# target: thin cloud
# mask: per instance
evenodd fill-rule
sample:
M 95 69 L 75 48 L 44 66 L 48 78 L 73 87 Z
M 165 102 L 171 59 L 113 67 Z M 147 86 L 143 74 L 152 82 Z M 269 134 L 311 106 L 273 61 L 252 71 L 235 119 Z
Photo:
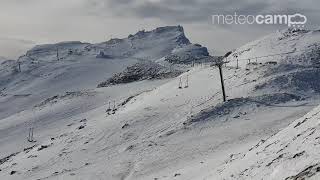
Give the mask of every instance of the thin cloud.
M 96 0 L 91 3 L 101 10 L 97 14 L 102 16 L 106 14 L 113 14 L 114 16 L 123 17 L 150 18 L 154 18 L 159 19 L 165 22 L 174 23 L 172 22 L 181 23 L 207 23 L 211 15 L 216 14 L 232 14 L 236 12 L 243 15 L 252 15 L 274 13 L 283 14 L 302 13 L 307 15 L 314 24 L 316 24 L 320 22 L 319 18 L 314 13 L 319 12 L 320 8 L 314 8 L 316 7 L 320 7 L 320 2 L 313 0 L 300 1 L 296 0 L 282 0 L 284 1 L 266 0 L 257 1 L 249 0 L 244 1 L 234 0 Z M 104 5 L 101 5 L 102 1 Z M 100 2 L 100 7 L 98 2 Z
M 308 16 L 308 22 L 307 27 L 317 27 L 320 22 L 319 16 L 320 4 L 319 0 L 307 0 L 303 1 L 293 0 L 214 0 L 67 0 L 27 0 L 1 0 L 0 13 L 0 37 L 12 37 L 16 39 L 29 39 L 37 43 L 52 43 L 60 41 L 77 40 L 89 42 L 99 42 L 104 41 L 111 37 L 123 37 L 142 29 L 151 29 L 159 26 L 170 25 L 183 25 L 187 35 L 191 41 L 199 43 L 208 46 L 208 48 L 223 52 L 227 49 L 234 48 L 265 34 L 273 32 L 277 29 L 286 28 L 285 26 L 248 26 L 242 25 L 224 26 L 211 24 L 211 15 L 218 14 L 233 14 L 234 12 L 245 15 L 270 14 L 289 14 L 300 13 Z M 13 45 L 19 44 L 14 40 L 0 40 L 0 55 L 5 56 L 7 51 L 3 50 L 9 41 Z

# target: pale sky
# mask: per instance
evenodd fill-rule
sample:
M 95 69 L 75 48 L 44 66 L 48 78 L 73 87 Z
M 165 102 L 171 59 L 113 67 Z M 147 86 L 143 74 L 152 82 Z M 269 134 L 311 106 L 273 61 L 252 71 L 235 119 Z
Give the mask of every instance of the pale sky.
M 0 0 L 0 56 L 15 58 L 25 53 L 26 50 L 37 44 L 76 40 L 87 42 L 101 42 L 115 37 L 120 38 L 136 32 L 143 29 L 150 30 L 159 26 L 174 25 L 183 25 L 187 36 L 193 43 L 199 43 L 207 47 L 213 54 L 221 54 L 226 52 L 261 36 L 274 32 L 278 29 L 283 29 L 287 27 L 283 25 L 281 26 L 271 25 L 267 26 L 247 25 L 237 25 L 229 26 L 213 25 L 211 22 L 211 15 L 220 14 L 233 14 L 234 12 L 245 15 L 272 14 L 287 14 L 300 13 L 308 16 L 308 22 L 307 27 L 313 29 L 318 28 L 320 20 L 320 4 L 319 0 L 241 0 Z

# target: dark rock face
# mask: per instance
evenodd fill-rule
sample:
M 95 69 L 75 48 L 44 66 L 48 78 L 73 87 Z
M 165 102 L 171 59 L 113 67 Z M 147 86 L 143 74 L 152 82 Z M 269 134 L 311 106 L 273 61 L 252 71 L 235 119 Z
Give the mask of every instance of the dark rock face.
M 38 149 L 38 151 L 40 151 L 49 147 L 49 145 L 41 145 Z
M 0 165 L 1 165 L 6 162 L 10 160 L 12 157 L 16 156 L 19 152 L 15 153 L 14 153 L 8 156 L 1 159 L 0 160 Z
M 183 72 L 176 70 L 170 70 L 170 68 L 165 67 L 153 62 L 149 61 L 142 61 L 137 63 L 132 66 L 126 68 L 123 72 L 116 74 L 112 77 L 106 81 L 99 84 L 98 87 L 106 87 L 112 85 L 128 83 L 136 81 L 148 80 L 157 79 L 161 79 L 166 78 L 175 77 L 181 74 Z
M 134 35 L 129 35 L 128 39 L 129 38 L 143 38 L 147 36 L 152 34 L 155 36 L 160 36 L 167 33 L 174 33 L 174 31 L 177 35 L 175 39 L 175 42 L 177 42 L 177 45 L 183 46 L 181 45 L 187 45 L 191 44 L 191 43 L 187 37 L 185 36 L 184 29 L 182 26 L 166 26 L 164 27 L 159 27 L 151 31 L 147 31 L 143 30 L 138 32 Z
M 256 86 L 256 90 L 259 90 L 267 88 L 273 88 L 278 91 L 281 91 L 285 90 L 288 92 L 299 92 L 303 94 L 312 92 L 315 93 L 319 93 L 320 91 L 320 82 L 319 78 L 320 74 L 320 70 L 317 68 L 305 68 L 298 71 L 294 71 L 286 73 L 287 74 L 277 76 L 262 84 L 260 84 Z
M 183 35 L 185 34 L 178 36 L 176 42 L 181 45 L 182 44 L 190 44 L 190 41 Z
M 113 56 L 107 55 L 102 51 L 100 51 L 100 53 L 95 57 L 98 58 L 111 59 L 112 57 Z
M 318 164 L 320 163 L 309 166 L 302 171 L 296 175 L 294 176 L 288 177 L 284 180 L 289 180 L 308 179 L 314 176 L 320 172 L 320 164 Z
M 300 34 L 308 33 L 309 31 L 301 29 L 290 28 L 288 29 L 284 32 L 282 33 L 282 37 L 280 37 L 277 39 L 281 40 L 291 37 L 296 36 Z
M 86 126 L 82 125 L 77 128 L 80 130 L 86 128 L 84 127 Z
M 202 61 L 200 60 L 206 57 L 210 55 L 209 54 L 207 48 L 202 46 L 198 44 L 191 44 L 177 49 L 167 56 L 166 55 L 165 60 L 171 63 L 180 64 L 189 64 L 195 61 L 195 62 Z

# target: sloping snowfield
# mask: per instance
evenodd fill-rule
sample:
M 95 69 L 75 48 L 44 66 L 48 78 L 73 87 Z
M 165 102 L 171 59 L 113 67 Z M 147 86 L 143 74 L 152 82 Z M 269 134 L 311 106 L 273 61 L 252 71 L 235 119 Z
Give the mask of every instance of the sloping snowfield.
M 0 112 L 0 163 L 0 176 L 4 179 L 126 179 L 184 179 L 238 179 L 255 178 L 277 179 L 297 175 L 305 166 L 313 163 L 311 155 L 317 154 L 308 147 L 316 141 L 316 122 L 317 116 L 312 116 L 317 109 L 305 116 L 309 120 L 294 128 L 302 119 L 292 122 L 303 116 L 318 105 L 319 81 L 315 77 L 319 71 L 313 66 L 317 63 L 316 48 L 309 55 L 309 46 L 317 42 L 318 32 L 295 32 L 285 31 L 272 35 L 239 48 L 231 56 L 238 52 L 238 58 L 242 59 L 261 56 L 274 53 L 273 43 L 284 49 L 291 43 L 289 47 L 307 51 L 296 51 L 295 55 L 283 55 L 253 64 L 243 60 L 237 69 L 235 57 L 223 69 L 228 102 L 222 102 L 222 97 L 219 73 L 218 69 L 207 64 L 193 67 L 185 66 L 186 72 L 175 78 L 156 80 L 147 80 L 101 88 L 96 88 L 98 84 L 114 74 L 135 63 L 139 58 L 152 57 L 154 61 L 162 58 L 174 49 L 172 44 L 160 49 L 146 48 L 137 52 L 127 51 L 128 56 L 119 58 L 119 51 L 112 49 L 117 45 L 126 50 L 130 38 L 159 38 L 155 34 L 164 32 L 167 39 L 189 44 L 179 34 L 168 32 L 163 29 L 159 29 L 150 33 L 140 32 L 123 40 L 113 40 L 110 47 L 104 44 L 90 45 L 73 42 L 79 49 L 93 48 L 98 50 L 84 51 L 88 54 L 67 56 L 67 59 L 52 63 L 56 56 L 55 48 L 45 55 L 41 54 L 44 48 L 46 53 L 49 45 L 34 49 L 29 55 L 36 59 L 53 59 L 48 62 L 39 61 L 36 68 L 30 63 L 30 57 L 23 57 L 26 62 L 22 68 L 29 67 L 28 71 L 15 74 L 12 79 L 8 79 L 8 74 L 2 71 L 1 80 L 7 79 L 2 86 Z M 291 160 L 291 155 L 304 151 L 300 157 L 309 156 L 301 164 L 297 164 L 297 160 Z M 29 127 L 34 127 L 34 137 L 36 142 L 27 142 Z M 106 55 L 111 47 L 114 58 L 95 58 L 95 54 Z M 250 47 L 250 54 L 240 55 L 241 49 L 247 49 Z M 260 161 L 272 164 L 258 168 Z M 289 165 L 294 164 L 289 172 L 282 173 Z M 244 153 L 263 139 L 262 144 Z M 282 157 L 278 158 L 277 151 L 283 148 Z M 303 133 L 294 141 L 291 136 Z M 300 73 L 310 75 L 305 80 Z M 100 53 L 101 49 L 106 46 L 105 53 Z M 301 145 L 303 139 L 309 146 Z M 273 170 L 274 166 L 281 167 L 277 171 Z M 267 138 L 287 127 L 275 136 Z M 311 167 L 313 173 L 317 165 Z M 284 41 L 282 37 L 291 38 Z M 133 42 L 143 42 L 138 39 Z M 165 46 L 165 41 L 160 42 Z
M 320 108 L 317 107 L 306 115 L 290 124 L 289 126 L 268 139 L 262 140 L 254 146 L 246 153 L 242 153 L 236 154 L 229 159 L 218 171 L 220 175 L 216 175 L 206 178 L 211 179 L 217 176 L 221 176 L 225 179 L 263 179 L 267 177 L 269 179 L 284 179 L 288 180 L 295 179 L 313 179 L 315 180 L 320 178 L 319 171 L 319 132 Z

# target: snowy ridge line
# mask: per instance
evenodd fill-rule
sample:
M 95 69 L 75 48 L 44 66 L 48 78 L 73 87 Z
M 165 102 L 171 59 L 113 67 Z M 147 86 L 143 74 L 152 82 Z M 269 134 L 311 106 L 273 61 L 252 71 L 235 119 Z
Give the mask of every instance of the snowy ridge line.
M 295 51 L 293 52 L 281 53 L 277 54 L 273 54 L 261 56 L 254 57 L 248 58 L 238 59 L 238 61 L 243 61 L 247 60 L 256 59 L 267 57 L 269 57 L 278 56 L 291 54 L 297 52 Z M 225 57 L 224 59 L 226 59 Z
M 256 59 L 267 57 L 279 56 L 283 55 L 287 55 L 292 54 L 298 52 L 312 52 L 315 50 L 295 50 L 291 52 L 290 52 L 275 54 L 266 55 L 262 56 L 258 56 L 249 58 L 238 59 L 238 61 L 242 61 Z M 229 62 L 227 61 L 224 62 L 229 63 L 230 61 Z M 229 59 L 227 58 L 229 57 L 225 58 L 223 59 Z M 236 58 L 235 56 L 234 58 Z M 236 61 L 235 59 L 234 61 Z

